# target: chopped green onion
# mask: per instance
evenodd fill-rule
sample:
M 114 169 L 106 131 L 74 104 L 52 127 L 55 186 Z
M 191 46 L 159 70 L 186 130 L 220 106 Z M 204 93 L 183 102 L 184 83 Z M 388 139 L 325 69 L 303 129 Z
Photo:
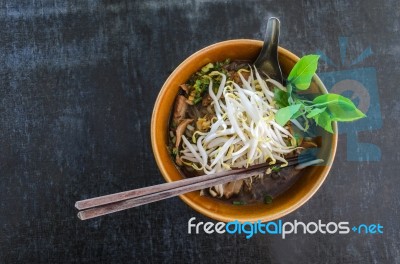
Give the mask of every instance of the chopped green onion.
M 270 169 L 274 172 L 279 172 L 281 169 L 281 167 L 279 166 L 274 166 Z
M 264 203 L 267 204 L 271 204 L 273 200 L 272 196 L 268 195 L 267 194 L 264 198 Z
M 247 203 L 244 201 L 233 201 L 232 204 L 235 205 L 244 205 Z
M 178 150 L 175 146 L 172 150 L 172 152 L 174 155 L 178 154 Z
M 198 97 L 194 99 L 193 103 L 195 104 L 199 103 L 202 99 L 202 97 Z
M 210 71 L 210 69 L 214 68 L 214 65 L 212 63 L 209 63 L 203 67 L 202 67 L 201 71 L 204 73 L 208 73 L 206 72 Z

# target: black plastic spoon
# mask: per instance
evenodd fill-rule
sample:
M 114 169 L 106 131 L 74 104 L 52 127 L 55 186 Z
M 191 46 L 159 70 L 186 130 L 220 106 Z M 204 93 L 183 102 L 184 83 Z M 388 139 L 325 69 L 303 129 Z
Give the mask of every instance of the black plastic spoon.
M 279 63 L 278 54 L 278 50 L 280 27 L 280 23 L 279 19 L 275 17 L 271 17 L 268 21 L 267 28 L 262 49 L 254 64 L 261 73 L 283 84 L 283 78 L 281 69 Z

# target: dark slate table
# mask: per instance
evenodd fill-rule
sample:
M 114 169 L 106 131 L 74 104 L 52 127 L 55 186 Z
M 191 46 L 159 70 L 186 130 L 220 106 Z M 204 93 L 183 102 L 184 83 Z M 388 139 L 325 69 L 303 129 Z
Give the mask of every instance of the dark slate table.
M 374 1 L 327 1 L 319 0 L 288 1 L 77 1 L 1 1 L 0 10 L 0 180 L 0 263 L 237 263 L 400 263 L 399 220 L 400 188 L 398 138 L 399 116 L 400 5 L 397 0 Z M 186 206 L 179 197 L 88 221 L 77 220 L 74 204 L 77 200 L 164 182 L 154 161 L 150 143 L 150 121 L 153 105 L 162 84 L 175 67 L 190 54 L 210 44 L 227 39 L 244 38 L 261 39 L 266 25 L 266 16 L 278 16 L 282 23 L 281 45 L 300 55 L 312 53 L 326 54 L 318 71 L 329 87 L 340 90 L 339 81 L 362 90 L 346 91 L 368 110 L 368 118 L 354 126 L 342 126 L 337 155 L 332 171 L 323 186 L 308 203 L 282 220 L 287 221 L 346 221 L 356 224 L 381 223 L 385 233 L 376 235 L 351 233 L 346 235 L 301 234 L 289 236 L 285 239 L 271 235 L 256 235 L 248 240 L 242 235 L 188 235 L 187 222 L 193 216 L 199 221 L 211 221 Z

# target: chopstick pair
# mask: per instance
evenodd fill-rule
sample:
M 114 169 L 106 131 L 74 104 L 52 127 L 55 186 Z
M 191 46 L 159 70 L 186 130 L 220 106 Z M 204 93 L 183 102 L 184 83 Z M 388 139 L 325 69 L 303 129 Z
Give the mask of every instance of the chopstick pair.
M 97 197 L 76 202 L 75 207 L 79 210 L 83 210 L 78 213 L 78 219 L 84 220 L 139 206 L 191 192 L 234 181 L 244 179 L 257 174 L 263 173 L 269 168 L 281 165 L 284 163 L 279 163 L 272 165 L 264 163 L 244 168 L 231 170 L 208 175 L 199 176 L 168 183 L 161 184 L 108 195 Z M 287 159 L 288 163 L 287 167 L 295 166 L 301 164 L 306 164 L 316 159 L 312 156 L 308 154 Z

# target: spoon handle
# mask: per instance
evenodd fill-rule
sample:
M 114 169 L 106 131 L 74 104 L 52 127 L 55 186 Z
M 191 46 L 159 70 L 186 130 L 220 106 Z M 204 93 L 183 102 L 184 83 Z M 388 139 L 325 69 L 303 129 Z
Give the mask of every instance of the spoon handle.
M 276 79 L 282 83 L 282 76 L 280 68 L 278 61 L 278 51 L 280 28 L 280 23 L 279 19 L 275 17 L 272 17 L 268 19 L 268 22 L 264 42 L 264 44 L 260 53 L 254 64 L 258 68 L 262 70 L 265 74 L 270 75 L 275 75 L 270 78 Z
M 262 62 L 267 61 L 270 59 L 271 55 L 276 54 L 279 42 L 280 24 L 280 23 L 279 19 L 275 17 L 271 17 L 268 21 L 267 27 L 264 40 L 264 44 L 261 51 L 259 56 L 256 61 L 255 65 L 259 67 L 263 66 L 261 65 L 257 65 L 258 64 L 262 64 Z

